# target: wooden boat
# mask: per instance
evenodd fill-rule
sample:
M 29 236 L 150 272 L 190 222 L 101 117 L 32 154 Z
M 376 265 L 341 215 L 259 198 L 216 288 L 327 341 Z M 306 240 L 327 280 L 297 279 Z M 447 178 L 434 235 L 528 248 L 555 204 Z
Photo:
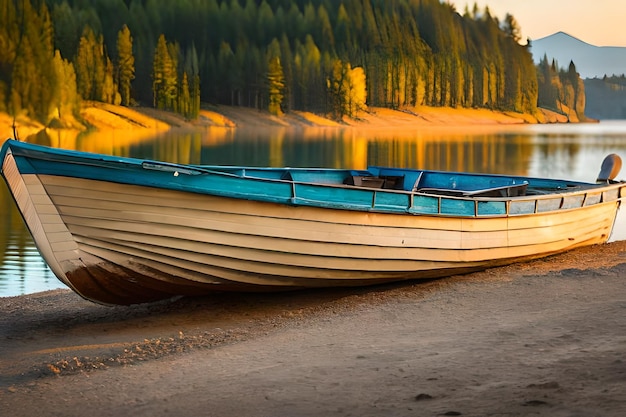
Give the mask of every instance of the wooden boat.
M 357 286 L 401 280 L 449 276 L 554 254 L 582 246 L 606 242 L 612 231 L 617 211 L 626 192 L 626 183 L 612 181 L 622 162 L 615 154 L 604 160 L 599 183 L 520 177 L 373 167 L 366 170 L 270 168 L 183 165 L 62 150 L 8 140 L 1 149 L 2 173 L 42 256 L 57 277 L 84 298 L 106 304 L 129 304 L 153 301 L 179 295 L 198 295 L 213 291 L 261 291 L 334 286 Z

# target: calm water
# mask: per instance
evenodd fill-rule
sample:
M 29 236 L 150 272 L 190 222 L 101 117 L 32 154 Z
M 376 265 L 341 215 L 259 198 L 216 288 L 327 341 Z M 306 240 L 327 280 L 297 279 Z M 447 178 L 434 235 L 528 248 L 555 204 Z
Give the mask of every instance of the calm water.
M 345 130 L 317 128 L 252 130 L 215 128 L 199 131 L 175 131 L 155 136 L 138 136 L 136 132 L 107 132 L 76 137 L 63 135 L 30 137 L 28 141 L 64 148 L 180 163 L 233 165 L 352 168 L 361 169 L 371 165 L 383 165 L 427 169 L 477 172 L 562 178 L 587 181 L 595 180 L 603 157 L 614 152 L 626 159 L 626 121 L 584 125 L 562 125 L 474 128 L 430 128 L 411 131 Z M 4 183 L 0 181 L 0 298 L 64 287 L 52 274 L 38 254 Z M 611 240 L 626 240 L 626 213 L 619 217 Z M 617 178 L 626 178 L 626 170 Z

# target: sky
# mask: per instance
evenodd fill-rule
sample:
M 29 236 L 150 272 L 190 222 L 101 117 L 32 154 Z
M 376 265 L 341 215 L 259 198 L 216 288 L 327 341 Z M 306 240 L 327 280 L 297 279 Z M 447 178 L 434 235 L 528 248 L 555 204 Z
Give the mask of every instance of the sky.
M 482 11 L 487 4 L 492 15 L 502 20 L 507 13 L 513 15 L 522 29 L 522 43 L 529 36 L 531 40 L 538 39 L 562 31 L 583 41 L 596 46 L 626 46 L 626 1 L 622 0 L 475 0 L 447 0 L 455 5 L 458 12 L 462 15 L 467 4 L 471 10 L 475 2 Z

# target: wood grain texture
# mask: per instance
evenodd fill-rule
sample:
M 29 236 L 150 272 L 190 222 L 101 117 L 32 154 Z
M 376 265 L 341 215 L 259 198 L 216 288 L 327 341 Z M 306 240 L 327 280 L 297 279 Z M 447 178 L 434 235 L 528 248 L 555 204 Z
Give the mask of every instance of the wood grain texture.
M 84 297 L 102 302 L 127 304 L 183 294 L 198 294 L 215 290 L 259 290 L 371 284 L 394 280 L 436 277 L 465 272 L 561 252 L 579 246 L 604 242 L 610 235 L 618 202 L 613 201 L 576 209 L 566 209 L 556 212 L 508 217 L 472 218 L 356 212 L 241 200 L 107 182 L 46 175 L 26 175 L 20 194 L 32 195 L 27 211 L 39 231 L 33 234 L 40 247 L 48 245 L 46 259 Z

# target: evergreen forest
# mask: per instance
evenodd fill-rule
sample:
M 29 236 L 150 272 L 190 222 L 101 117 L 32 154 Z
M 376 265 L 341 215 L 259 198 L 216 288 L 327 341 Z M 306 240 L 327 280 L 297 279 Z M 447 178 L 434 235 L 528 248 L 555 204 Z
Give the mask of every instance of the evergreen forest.
M 26 115 L 47 125 L 77 117 L 84 99 L 128 106 L 139 104 L 177 112 L 190 119 L 197 118 L 201 102 L 266 109 L 277 115 L 296 109 L 351 118 L 368 106 L 398 109 L 422 105 L 485 108 L 534 114 L 538 105 L 558 110 L 566 102 L 571 109 L 584 102 L 584 87 L 572 64 L 567 72 L 546 63 L 534 66 L 529 45 L 520 45 L 520 29 L 513 16 L 507 15 L 502 21 L 475 6 L 462 12 L 438 0 L 0 0 L 0 111 L 13 115 Z
M 616 119 L 621 120 L 626 119 L 626 74 L 619 75 L 605 76 L 601 78 L 585 79 L 585 93 L 587 101 L 587 114 L 591 117 L 597 119 Z

